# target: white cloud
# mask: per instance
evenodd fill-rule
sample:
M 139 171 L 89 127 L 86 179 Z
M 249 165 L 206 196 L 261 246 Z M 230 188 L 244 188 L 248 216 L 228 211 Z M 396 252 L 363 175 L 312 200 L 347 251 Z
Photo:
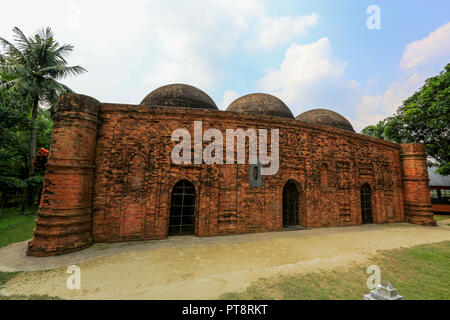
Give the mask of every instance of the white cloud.
M 256 39 L 260 29 L 268 26 L 272 20 L 274 25 L 287 24 L 279 30 L 289 30 L 297 34 L 304 31 L 300 25 L 309 23 L 299 18 L 271 18 L 267 15 L 263 4 L 257 0 L 242 0 L 238 1 L 224 0 L 198 1 L 174 0 L 133 1 L 103 0 L 58 1 L 42 0 L 38 2 L 19 0 L 5 4 L 2 8 L 2 18 L 0 22 L 0 35 L 11 39 L 13 26 L 18 26 L 27 34 L 31 34 L 40 27 L 51 26 L 60 42 L 74 44 L 76 53 L 68 59 L 70 64 L 82 64 L 89 72 L 83 75 L 64 81 L 73 89 L 105 101 L 136 103 L 151 90 L 166 83 L 185 82 L 197 86 L 208 92 L 216 89 L 225 75 L 224 67 L 231 53 L 247 39 Z
M 234 91 L 228 90 L 226 91 L 225 91 L 222 102 L 219 107 L 220 107 L 220 109 L 224 110 L 235 100 L 241 96 L 240 94 Z
M 226 0 L 204 1 L 187 6 L 185 1 L 171 1 L 160 0 L 152 2 L 148 9 L 152 14 L 149 18 L 149 38 L 153 42 L 152 49 L 158 52 L 149 67 L 149 71 L 144 78 L 145 83 L 155 87 L 163 83 L 178 82 L 187 82 L 206 90 L 213 88 L 223 77 L 224 72 L 221 68 L 221 62 L 237 45 L 242 36 L 256 38 L 253 33 L 257 32 L 258 43 L 264 46 L 272 46 L 289 41 L 293 37 L 305 32 L 310 25 L 317 23 L 318 16 L 314 14 L 292 18 L 292 16 L 273 18 L 267 16 L 263 5 L 255 0 L 234 1 Z M 255 30 L 252 26 L 258 26 Z
M 145 36 L 146 14 L 146 2 L 142 0 L 129 2 L 117 1 L 44 1 L 19 1 L 5 3 L 2 8 L 2 19 L 0 19 L 0 35 L 12 40 L 12 28 L 17 26 L 27 35 L 31 35 L 39 28 L 50 26 L 55 33 L 55 37 L 60 44 L 69 43 L 74 45 L 74 51 L 68 58 L 69 65 L 80 64 L 89 72 L 73 78 L 68 78 L 62 81 L 78 92 L 92 96 L 102 101 L 121 102 L 133 103 L 142 98 L 143 92 L 133 76 L 136 72 L 136 64 L 145 58 L 145 45 L 148 41 Z
M 257 42 L 260 47 L 270 48 L 280 44 L 288 43 L 296 37 L 305 33 L 307 29 L 317 24 L 319 20 L 319 16 L 315 13 L 309 15 L 292 17 L 291 16 L 277 17 L 274 18 L 265 16 L 261 18 L 260 29 L 257 35 Z
M 425 38 L 408 44 L 401 59 L 400 64 L 403 70 L 421 67 L 425 66 L 431 62 L 445 64 L 450 61 L 450 22 L 449 22 L 432 32 Z
M 382 96 L 378 95 L 376 96 L 365 96 L 361 98 L 358 104 L 358 106 L 360 111 L 369 112 L 373 112 L 377 110 L 380 106 L 382 104 L 383 98 Z
M 358 102 L 356 106 L 356 120 L 352 123 L 356 131 L 360 131 L 363 128 L 369 125 L 374 125 L 383 119 L 383 115 L 378 112 L 383 100 L 383 97 L 379 95 L 375 96 L 363 96 Z
M 394 114 L 398 108 L 402 105 L 403 101 L 413 94 L 417 90 L 421 87 L 428 76 L 424 74 L 412 73 L 414 74 L 404 75 L 399 79 L 391 84 L 387 90 L 382 95 L 368 96 L 364 96 L 356 103 L 356 115 L 353 121 L 355 130 L 359 131 L 369 125 L 374 125 L 389 116 Z
M 394 114 L 395 112 L 402 103 L 407 98 L 421 86 L 426 78 L 422 75 L 415 73 L 404 77 L 403 77 L 390 85 L 383 95 L 367 96 L 363 96 L 356 105 L 356 116 L 353 122 L 356 130 L 359 131 L 369 125 L 374 125 L 388 116 Z
M 400 79 L 392 84 L 384 94 L 382 103 L 380 107 L 382 112 L 387 115 L 392 114 L 402 105 L 403 101 L 411 95 L 422 86 L 427 77 L 422 74 L 414 73 Z
M 338 59 L 333 55 L 331 45 L 328 38 L 322 38 L 316 42 L 309 44 L 302 45 L 293 43 L 287 50 L 279 69 L 275 70 L 268 70 L 265 76 L 258 82 L 258 87 L 265 92 L 271 93 L 283 100 L 291 109 L 295 115 L 308 109 L 317 108 L 325 108 L 338 109 L 344 106 L 337 106 L 336 103 L 341 103 L 359 87 L 358 82 L 346 80 L 344 73 L 346 64 Z
M 400 61 L 400 68 L 402 72 L 398 79 L 390 85 L 386 91 L 381 95 L 369 96 L 363 96 L 356 105 L 356 116 L 353 122 L 357 131 L 361 130 L 368 125 L 374 125 L 379 121 L 389 116 L 393 115 L 403 102 L 422 86 L 425 80 L 443 69 L 443 66 L 450 61 L 450 23 L 447 23 L 436 30 L 430 33 L 428 37 L 422 39 L 408 44 Z
M 186 82 L 206 90 L 211 89 L 220 81 L 223 75 L 218 63 L 232 51 L 240 34 L 247 26 L 248 12 L 258 12 L 263 9 L 256 1 L 232 2 L 225 0 L 195 2 L 194 6 L 190 1 L 188 6 L 186 1 L 168 1 L 158 0 L 149 4 L 148 10 L 152 13 L 148 18 L 148 40 L 151 44 L 150 49 L 156 53 L 147 69 L 147 73 L 143 78 L 146 84 L 151 87 L 156 87 L 166 83 L 179 82 Z

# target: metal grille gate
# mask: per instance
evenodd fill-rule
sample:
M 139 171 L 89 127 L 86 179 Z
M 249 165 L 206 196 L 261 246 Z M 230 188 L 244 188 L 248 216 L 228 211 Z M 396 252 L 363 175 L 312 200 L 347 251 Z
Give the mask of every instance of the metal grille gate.
M 361 201 L 361 205 L 362 223 L 372 223 L 372 218 L 371 197 L 371 189 L 369 185 L 368 184 L 364 184 L 361 188 L 360 195 Z
M 185 180 L 180 180 L 173 188 L 171 196 L 171 202 L 169 224 L 169 235 L 173 236 L 176 235 L 194 235 L 195 231 L 195 211 L 196 195 L 194 186 L 189 182 Z
M 299 195 L 297 187 L 293 181 L 288 181 L 283 189 L 283 227 L 293 226 L 295 225 L 299 225 L 299 217 L 298 213 L 299 203 Z

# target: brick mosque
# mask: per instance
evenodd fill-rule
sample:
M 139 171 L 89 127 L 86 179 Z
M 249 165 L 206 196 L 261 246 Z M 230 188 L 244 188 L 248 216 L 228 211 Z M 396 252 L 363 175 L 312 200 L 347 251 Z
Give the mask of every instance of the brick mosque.
M 308 228 L 357 226 L 366 223 L 386 223 L 405 222 L 423 225 L 435 225 L 432 215 L 425 150 L 422 144 L 396 144 L 355 133 L 349 121 L 331 110 L 319 109 L 308 111 L 295 118 L 288 107 L 279 99 L 271 95 L 261 93 L 246 95 L 232 102 L 226 111 L 220 111 L 214 102 L 206 93 L 190 85 L 174 84 L 161 87 L 148 94 L 139 105 L 101 103 L 91 97 L 75 94 L 62 95 L 55 119 L 50 151 L 34 236 L 28 247 L 27 255 L 46 256 L 62 254 L 82 249 L 96 242 L 163 239 L 169 236 L 192 235 L 200 237 L 272 231 L 301 227 Z M 175 164 L 171 159 L 171 150 L 177 143 L 171 140 L 172 131 L 181 128 L 194 132 L 194 121 L 202 120 L 202 129 L 215 128 L 224 132 L 228 129 L 279 129 L 279 169 L 276 174 L 263 176 L 261 185 L 251 185 L 253 170 L 250 164 Z

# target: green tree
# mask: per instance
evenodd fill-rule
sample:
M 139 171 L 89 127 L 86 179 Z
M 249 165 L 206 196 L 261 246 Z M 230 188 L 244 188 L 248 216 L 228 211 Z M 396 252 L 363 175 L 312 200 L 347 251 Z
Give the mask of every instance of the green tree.
M 450 62 L 439 75 L 426 80 L 422 88 L 406 99 L 393 116 L 388 118 L 383 121 L 383 133 L 386 139 L 398 143 L 424 143 L 429 157 L 431 157 L 431 161 L 428 165 L 435 165 L 438 167 L 437 172 L 442 175 L 450 175 Z M 371 128 L 367 127 L 363 129 L 363 133 L 370 135 Z
M 0 213 L 4 200 L 4 195 L 9 192 L 13 192 L 17 191 L 22 192 L 26 189 L 27 185 L 26 180 L 27 169 L 23 158 L 24 154 L 21 154 L 20 147 L 21 136 L 31 128 L 31 122 L 28 118 L 27 111 L 28 106 L 26 101 L 23 100 L 20 95 L 4 91 L 0 91 Z M 24 157 L 27 158 L 27 152 Z
M 385 120 L 379 122 L 375 125 L 371 125 L 364 128 L 361 132 L 362 134 L 374 137 L 376 138 L 385 139 Z
M 72 92 L 72 90 L 63 84 L 57 81 L 71 75 L 76 75 L 86 71 L 82 66 L 68 66 L 65 56 L 73 50 L 73 46 L 68 44 L 62 45 L 55 41 L 53 32 L 48 28 L 39 30 L 34 36 L 27 38 L 18 27 L 13 29 L 16 46 L 0 36 L 0 42 L 5 50 L 0 56 L 0 76 L 3 80 L 0 84 L 0 90 L 8 89 L 19 93 L 31 101 L 31 113 L 32 127 L 30 128 L 29 153 L 29 161 L 33 161 L 36 152 L 37 134 L 37 120 L 39 112 L 39 106 L 46 104 L 52 107 L 59 95 L 63 93 Z M 34 172 L 33 168 L 30 164 L 28 174 L 29 178 Z
M 0 208 L 2 207 L 5 193 L 17 193 L 26 195 L 28 204 L 32 204 L 42 188 L 43 175 L 43 171 L 36 171 L 32 176 L 28 176 L 29 168 L 33 160 L 29 158 L 28 148 L 30 133 L 29 129 L 33 126 L 28 114 L 29 102 L 16 92 L 8 91 L 0 91 Z M 45 110 L 39 109 L 36 121 L 37 133 L 37 147 L 42 148 L 49 149 L 53 124 L 50 117 L 50 110 Z

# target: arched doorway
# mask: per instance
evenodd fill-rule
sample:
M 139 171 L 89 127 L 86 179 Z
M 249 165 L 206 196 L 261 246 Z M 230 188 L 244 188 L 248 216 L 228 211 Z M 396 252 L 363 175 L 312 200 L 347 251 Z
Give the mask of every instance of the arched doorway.
M 290 180 L 284 185 L 283 191 L 283 227 L 287 227 L 292 226 L 299 225 L 299 193 L 296 185 L 294 181 Z
M 362 223 L 372 223 L 373 221 L 372 216 L 371 195 L 371 187 L 366 183 L 361 186 L 360 194 L 361 204 Z
M 171 200 L 168 235 L 172 236 L 179 235 L 195 235 L 195 223 L 196 195 L 194 186 L 188 180 L 181 180 L 173 187 L 171 195 Z

